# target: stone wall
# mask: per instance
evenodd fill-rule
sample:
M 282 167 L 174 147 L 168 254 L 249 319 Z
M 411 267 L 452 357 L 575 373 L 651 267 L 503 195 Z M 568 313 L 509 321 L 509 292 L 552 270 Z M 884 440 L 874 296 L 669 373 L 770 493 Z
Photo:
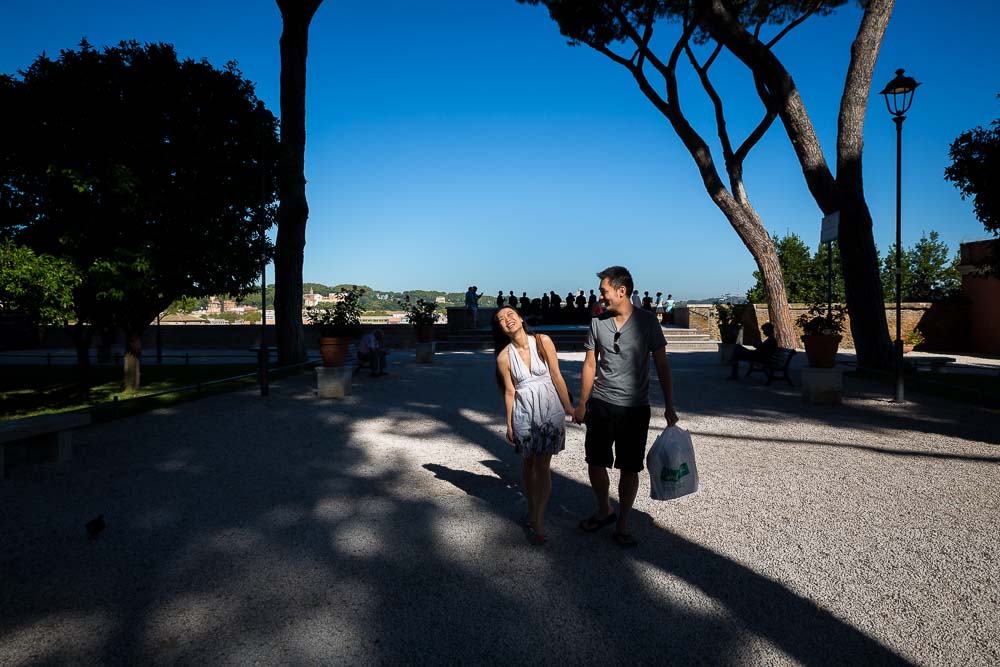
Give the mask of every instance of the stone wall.
M 261 325 L 230 325 L 193 324 L 189 325 L 160 325 L 161 343 L 164 349 L 209 349 L 248 350 L 259 345 L 261 340 Z M 378 329 L 383 330 L 386 347 L 397 349 L 409 349 L 415 346 L 415 329 L 408 324 L 380 325 L 361 325 L 360 330 L 364 333 Z M 48 327 L 43 333 L 39 344 L 40 348 L 73 348 L 73 343 L 69 335 L 60 327 Z M 142 342 L 144 351 L 155 351 L 157 325 L 153 324 L 143 333 Z M 311 325 L 304 325 L 305 344 L 308 349 L 318 349 L 318 330 Z M 435 336 L 437 340 L 447 340 L 447 325 L 435 325 Z M 275 333 L 273 324 L 266 327 L 266 341 L 272 348 L 275 344 Z M 124 341 L 120 331 L 114 344 L 120 348 Z
M 970 350 L 969 329 L 969 307 L 963 303 L 904 303 L 901 308 L 903 338 L 919 326 L 927 341 L 920 349 L 958 351 Z M 687 304 L 676 309 L 675 323 L 681 326 L 688 326 L 719 341 L 718 321 L 714 304 Z M 752 344 L 760 341 L 759 326 L 770 320 L 766 304 L 754 304 L 753 308 L 744 310 L 744 344 Z M 895 304 L 886 304 L 886 315 L 891 339 L 895 336 Z M 848 315 L 841 348 L 853 348 L 854 343 L 850 330 L 850 319 Z M 807 304 L 789 304 L 793 321 L 808 310 Z

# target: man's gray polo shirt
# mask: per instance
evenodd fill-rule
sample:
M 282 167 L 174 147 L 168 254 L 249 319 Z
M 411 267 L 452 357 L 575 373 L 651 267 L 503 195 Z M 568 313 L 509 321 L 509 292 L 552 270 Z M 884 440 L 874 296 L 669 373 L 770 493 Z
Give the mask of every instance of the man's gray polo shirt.
M 614 336 L 618 332 L 613 315 L 608 313 L 592 319 L 585 348 L 594 351 L 597 357 L 597 371 L 592 396 L 608 403 L 619 406 L 641 406 L 649 404 L 650 358 L 651 353 L 666 346 L 666 341 L 656 315 L 645 310 L 633 308 L 632 314 L 623 326 L 618 342 L 618 353 L 614 349 Z

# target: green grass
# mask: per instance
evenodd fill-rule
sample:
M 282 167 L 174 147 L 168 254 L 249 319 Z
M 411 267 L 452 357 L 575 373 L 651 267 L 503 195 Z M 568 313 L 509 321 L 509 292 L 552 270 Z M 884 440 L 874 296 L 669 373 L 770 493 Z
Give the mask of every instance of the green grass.
M 145 363 L 141 370 L 142 388 L 135 392 L 122 391 L 122 368 L 110 366 L 95 366 L 91 368 L 87 387 L 81 386 L 76 366 L 3 366 L 0 372 L 0 421 L 30 416 L 90 409 L 96 419 L 106 419 L 151 410 L 202 397 L 256 385 L 256 377 L 213 385 L 196 390 L 172 392 L 156 396 L 148 395 L 257 371 L 255 364 L 177 365 L 158 366 Z M 292 369 L 281 373 L 285 377 L 301 370 Z M 113 401 L 116 396 L 119 402 L 116 412 Z

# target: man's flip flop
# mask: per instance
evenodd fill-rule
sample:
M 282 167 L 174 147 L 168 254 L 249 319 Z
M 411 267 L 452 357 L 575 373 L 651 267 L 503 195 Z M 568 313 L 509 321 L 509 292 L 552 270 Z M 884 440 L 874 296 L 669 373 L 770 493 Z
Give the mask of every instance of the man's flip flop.
M 578 525 L 581 530 L 588 533 L 592 533 L 617 521 L 617 514 L 613 512 L 603 518 L 599 518 L 595 515 L 582 520 Z
M 625 533 L 615 532 L 612 537 L 614 542 L 619 546 L 623 548 L 632 548 L 637 546 L 638 542 L 630 535 Z

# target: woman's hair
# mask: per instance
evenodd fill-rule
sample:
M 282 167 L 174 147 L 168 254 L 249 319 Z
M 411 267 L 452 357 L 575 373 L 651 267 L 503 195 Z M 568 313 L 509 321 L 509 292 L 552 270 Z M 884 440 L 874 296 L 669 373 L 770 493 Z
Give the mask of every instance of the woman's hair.
M 504 306 L 496 311 L 491 319 L 491 331 L 493 340 L 495 357 L 498 357 L 502 350 L 510 343 L 510 339 L 500 326 L 499 322 L 497 317 L 501 311 L 507 309 L 516 310 L 508 306 Z M 500 373 L 499 368 L 495 366 L 495 378 L 499 389 L 502 393 L 505 389 L 504 379 Z M 522 318 L 522 326 L 526 334 L 532 336 L 534 335 L 526 321 Z

